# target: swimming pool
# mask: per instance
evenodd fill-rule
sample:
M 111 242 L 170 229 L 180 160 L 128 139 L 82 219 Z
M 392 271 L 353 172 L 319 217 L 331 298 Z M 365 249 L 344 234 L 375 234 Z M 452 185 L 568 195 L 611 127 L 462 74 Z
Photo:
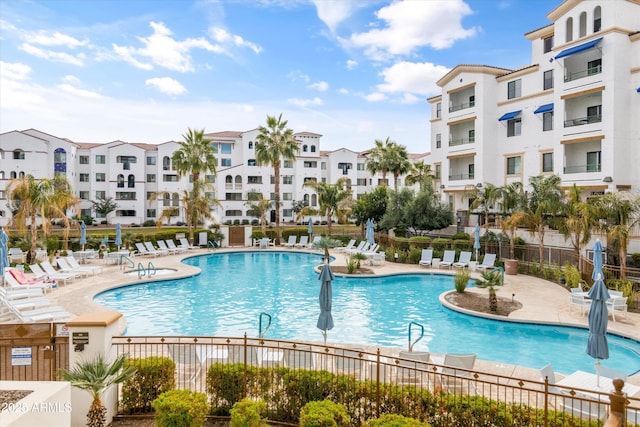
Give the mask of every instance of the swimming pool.
M 257 338 L 260 312 L 272 315 L 272 324 L 265 338 L 322 341 L 322 334 L 316 327 L 319 310 L 318 298 L 320 283 L 313 267 L 321 262 L 321 255 L 295 252 L 237 252 L 199 256 L 186 259 L 185 263 L 199 267 L 203 274 L 183 279 L 137 284 L 101 293 L 94 298 L 97 302 L 122 312 L 128 320 L 127 335 L 158 335 L 241 336 L 245 333 Z M 551 362 L 556 371 L 568 373 L 579 369 L 593 372 L 594 360 L 585 353 L 588 331 L 577 328 L 494 321 L 458 313 L 440 306 L 438 295 L 453 288 L 452 276 L 433 274 L 409 274 L 377 278 L 352 278 L 336 277 L 333 283 L 333 314 L 335 327 L 328 332 L 328 341 L 356 343 L 407 349 L 407 326 L 412 320 L 425 326 L 425 336 L 413 349 L 438 353 L 457 352 L 477 353 L 480 359 L 537 368 Z M 630 375 L 640 370 L 640 343 L 609 335 L 610 359 L 602 361 L 602 365 L 627 369 Z

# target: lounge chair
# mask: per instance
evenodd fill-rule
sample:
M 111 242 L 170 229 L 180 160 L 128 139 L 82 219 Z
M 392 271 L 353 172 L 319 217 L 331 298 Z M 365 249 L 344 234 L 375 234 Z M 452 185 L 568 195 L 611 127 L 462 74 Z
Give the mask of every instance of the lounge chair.
M 371 245 L 368 241 L 362 241 L 356 248 L 346 251 L 346 253 L 352 255 L 350 254 L 360 253 L 368 251 Z
M 430 369 L 428 365 L 430 362 L 430 352 L 399 351 L 398 370 L 398 379 L 401 384 L 428 384 L 428 373 Z
M 180 238 L 179 241 L 180 241 L 180 245 L 177 247 L 187 248 L 185 249 L 191 250 L 196 249 L 200 249 L 200 247 L 198 246 L 191 245 L 189 241 L 185 238 Z
M 92 274 L 96 274 L 98 272 L 102 273 L 103 269 L 103 268 L 99 266 L 81 266 L 78 262 L 72 255 L 67 255 L 66 260 L 70 267 L 79 270 L 81 269 L 88 272 Z
M 8 249 L 8 259 L 11 264 L 11 262 L 20 263 L 24 263 L 26 260 L 26 252 L 23 252 L 20 248 L 16 247 L 12 247 Z
M 284 359 L 285 363 L 289 369 L 314 369 L 316 365 L 316 354 L 311 351 L 311 346 L 302 344 L 283 344 L 284 348 Z
M 166 239 L 165 242 L 167 246 L 170 250 L 172 249 L 176 251 L 178 253 L 185 252 L 189 249 L 181 246 L 179 248 L 172 239 Z
M 37 279 L 45 281 L 51 280 L 55 280 L 62 283 L 66 285 L 69 280 L 75 279 L 78 275 L 71 273 L 59 272 L 55 271 L 50 263 L 46 267 L 51 269 L 48 271 L 44 270 L 45 267 L 41 264 L 34 264 L 30 265 L 30 269 Z
M 89 276 L 89 271 L 85 269 L 79 268 L 78 269 L 71 267 L 68 263 L 65 258 L 61 257 L 56 258 L 56 260 L 59 269 L 59 271 L 69 273 L 75 273 L 82 277 L 82 276 L 87 277 Z
M 138 255 L 143 256 L 153 256 L 154 258 L 158 256 L 158 255 L 162 255 L 162 252 L 157 250 L 154 248 L 150 251 L 146 246 L 145 244 L 138 242 L 135 243 Z
M 312 248 L 314 247 L 313 245 L 321 241 L 321 236 L 317 235 L 315 236 L 314 236 L 312 241 L 307 245 L 308 248 Z
M 628 374 L 624 372 L 616 369 L 609 368 L 604 366 L 600 366 L 599 369 L 600 375 L 607 378 L 613 379 L 617 378 L 621 379 L 626 382 L 628 378 Z
M 61 322 L 70 320 L 74 317 L 60 306 L 54 306 L 52 305 L 47 307 L 30 310 L 14 310 L 14 312 L 22 322 L 41 322 L 45 321 L 50 322 Z
M 422 249 L 422 254 L 419 263 L 420 266 L 429 266 L 429 268 L 432 264 L 433 254 L 433 250 L 431 249 Z
M 624 313 L 625 319 L 629 318 L 628 317 L 627 312 L 628 312 L 627 299 L 629 297 L 613 297 L 606 301 L 607 310 L 612 316 L 614 322 L 616 321 L 615 314 L 616 311 L 620 311 Z
M 175 363 L 177 372 L 177 378 L 179 379 L 184 376 L 189 375 L 188 381 L 193 384 L 195 384 L 196 380 L 202 369 L 202 361 L 200 360 L 200 356 L 196 350 L 195 345 L 177 344 L 168 344 L 168 347 L 171 358 Z
M 556 377 L 555 373 L 551 364 L 548 364 L 539 370 L 542 382 L 548 381 L 549 391 L 558 393 L 561 390 L 555 387 L 556 381 Z
M 29 287 L 25 286 L 21 287 L 20 286 L 8 287 L 0 286 L 0 301 L 4 301 L 6 303 L 13 301 L 18 301 L 32 299 L 36 299 L 44 297 L 43 288 L 39 287 Z
M 583 293 L 571 293 L 570 298 L 570 313 L 575 305 L 577 307 L 580 309 L 580 314 L 584 316 L 585 313 L 589 311 L 591 300 L 586 297 Z
M 285 247 L 291 247 L 291 248 L 295 247 L 295 246 L 297 242 L 297 236 L 295 235 L 290 235 L 287 242 L 282 245 Z
M 445 250 L 444 255 L 442 260 L 439 264 L 439 268 L 445 267 L 452 268 L 452 266 L 455 261 L 455 250 Z
M 477 269 L 483 271 L 493 270 L 495 267 L 496 254 L 490 253 L 484 255 L 484 257 L 482 263 L 476 266 Z
M 147 241 L 143 243 L 145 247 L 150 253 L 156 253 L 160 255 L 168 255 L 170 251 L 166 250 L 155 248 L 151 241 Z
M 309 239 L 307 235 L 304 235 L 300 237 L 300 241 L 297 243 L 295 243 L 294 247 L 298 248 L 303 248 L 307 246 L 309 241 L 307 240 Z
M 359 244 L 355 247 L 351 246 L 353 247 L 344 250 L 344 252 L 348 253 L 352 253 L 355 251 L 359 251 L 363 249 L 368 243 L 366 240 L 363 240 L 359 242 Z
M 334 248 L 334 250 L 340 252 L 344 252 L 349 250 L 355 247 L 356 239 L 351 239 L 347 245 L 347 246 L 342 247 L 338 247 Z
M 459 258 L 457 262 L 453 263 L 453 267 L 466 268 L 468 268 L 471 260 L 472 252 L 461 252 Z
M 164 240 L 157 240 L 158 250 L 163 251 L 164 251 L 169 254 L 175 254 L 178 252 L 177 248 L 175 249 L 169 248 L 165 242 Z
M 459 390 L 464 391 L 465 394 L 470 394 L 471 390 L 475 391 L 475 387 L 471 378 L 471 371 L 474 367 L 477 356 L 476 354 L 456 354 L 446 353 L 444 359 L 441 378 L 441 383 L 444 389 L 451 391 L 452 390 Z
M 23 272 L 18 269 L 13 268 L 5 272 L 4 277 L 5 282 L 8 286 L 7 285 L 7 289 L 34 289 L 45 290 L 51 288 L 51 284 L 46 282 L 42 280 L 33 280 L 27 279 Z

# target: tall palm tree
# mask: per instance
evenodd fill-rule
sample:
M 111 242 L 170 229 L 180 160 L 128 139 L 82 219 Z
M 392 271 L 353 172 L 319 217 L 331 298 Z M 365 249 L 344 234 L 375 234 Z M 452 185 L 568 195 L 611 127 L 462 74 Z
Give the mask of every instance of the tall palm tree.
M 347 178 L 340 178 L 333 184 L 322 182 L 309 181 L 302 186 L 313 188 L 318 195 L 319 210 L 325 214 L 328 227 L 328 234 L 331 235 L 332 231 L 332 217 L 342 209 L 346 207 L 351 199 L 351 190 L 349 187 L 351 181 Z
M 373 175 L 379 172 L 382 174 L 382 185 L 387 186 L 387 175 L 389 171 L 389 148 L 390 144 L 395 144 L 395 142 L 391 141 L 388 136 L 385 141 L 375 140 L 373 149 L 369 150 L 366 163 L 366 169 Z
M 510 259 L 515 259 L 515 240 L 517 228 L 526 222 L 526 216 L 525 212 L 526 198 L 521 182 L 514 182 L 501 189 L 501 197 L 500 204 L 503 215 L 507 216 L 502 223 L 503 230 L 509 235 L 510 245 Z
M 66 208 L 77 204 L 78 200 L 73 194 L 69 183 L 63 175 L 57 175 L 53 178 L 35 179 L 32 175 L 28 175 L 23 178 L 17 178 L 10 180 L 7 186 L 7 192 L 9 203 L 16 209 L 11 222 L 19 230 L 25 230 L 28 221 L 31 235 L 30 261 L 35 259 L 37 244 L 37 218 L 40 217 L 45 236 L 51 226 L 50 218 L 62 218 L 66 227 L 66 238 L 68 235 L 69 221 L 66 214 Z
M 488 216 L 490 211 L 493 210 L 497 203 L 502 198 L 502 188 L 490 183 L 483 183 L 485 184 L 479 187 L 475 186 L 468 186 L 465 190 L 465 196 L 472 200 L 470 207 L 470 209 L 480 209 L 482 212 L 484 220 L 485 231 L 485 235 L 488 235 L 489 229 L 489 225 Z M 488 248 L 488 238 L 485 242 L 485 253 Z
M 277 118 L 272 116 L 267 116 L 266 126 L 259 126 L 255 146 L 256 162 L 258 166 L 267 165 L 272 165 L 274 172 L 274 183 L 276 219 L 276 244 L 280 243 L 280 210 L 281 206 L 280 183 L 280 168 L 283 160 L 295 160 L 296 156 L 299 151 L 299 145 L 293 138 L 293 131 L 287 127 L 288 121 L 282 119 L 282 113 Z
M 389 158 L 388 162 L 389 170 L 394 175 L 394 190 L 398 192 L 398 182 L 399 176 L 405 174 L 410 170 L 412 165 L 408 158 L 408 153 L 406 147 L 391 141 L 388 146 L 387 154 Z
M 106 414 L 107 410 L 101 400 L 102 394 L 111 386 L 125 382 L 128 379 L 135 373 L 135 368 L 131 366 L 124 366 L 129 355 L 123 354 L 118 357 L 111 363 L 107 362 L 101 354 L 92 360 L 79 362 L 72 370 L 61 370 L 60 375 L 63 380 L 70 382 L 72 386 L 87 391 L 92 396 L 93 400 L 87 415 L 87 426 L 92 427 L 102 427 L 106 425 Z
M 421 160 L 414 163 L 410 169 L 406 178 L 406 184 L 411 185 L 418 183 L 420 187 L 420 190 L 425 190 L 428 186 L 432 185 L 433 178 L 434 176 L 430 164 L 426 164 L 423 160 Z
M 526 222 L 528 223 L 530 233 L 538 236 L 539 248 L 539 262 L 543 263 L 544 241 L 545 231 L 548 226 L 557 224 L 562 208 L 562 196 L 560 186 L 561 181 L 559 175 L 552 175 L 550 176 L 534 176 L 529 178 L 529 183 L 532 189 L 529 195 L 526 210 Z
M 247 201 L 244 205 L 248 206 L 252 216 L 256 216 L 260 219 L 262 235 L 266 235 L 267 221 L 267 214 L 273 207 L 273 202 L 268 199 L 265 199 L 262 193 L 256 190 L 248 191 Z
M 559 222 L 559 230 L 565 238 L 569 238 L 577 259 L 580 259 L 581 249 L 590 241 L 592 231 L 598 226 L 598 218 L 596 206 L 588 201 L 583 201 L 581 195 L 583 190 L 574 184 L 568 191 L 566 199 L 563 208 L 564 221 Z

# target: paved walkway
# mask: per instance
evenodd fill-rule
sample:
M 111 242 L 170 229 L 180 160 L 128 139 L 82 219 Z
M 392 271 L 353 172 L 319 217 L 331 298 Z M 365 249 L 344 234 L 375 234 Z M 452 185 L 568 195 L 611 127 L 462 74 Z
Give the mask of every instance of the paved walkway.
M 578 310 L 569 311 L 569 293 L 560 285 L 526 275 L 506 275 L 505 285 L 497 289 L 498 296 L 509 298 L 514 295 L 514 299 L 522 303 L 523 307 L 509 315 L 508 319 L 532 321 L 538 323 L 550 323 L 586 327 L 588 323 L 586 315 L 581 315 Z M 126 284 L 133 284 L 150 280 L 145 278 L 139 279 L 137 275 L 127 276 L 121 266 L 102 264 L 102 260 L 93 260 L 88 264 L 104 266 L 104 271 L 99 274 L 76 280 L 47 294 L 53 303 L 64 306 L 69 312 L 78 315 L 87 312 L 112 310 L 94 302 L 93 297 L 99 292 Z M 194 255 L 210 253 L 210 250 L 200 249 L 181 254 L 153 258 L 149 257 L 136 257 L 135 263 L 141 262 L 146 266 L 150 260 L 157 268 L 176 270 L 166 275 L 157 276 L 158 280 L 171 279 L 197 274 L 199 269 L 179 262 L 185 257 Z M 478 361 L 477 368 L 483 371 L 518 377 L 539 379 L 538 370 L 486 361 Z M 629 313 L 626 320 L 623 315 L 618 317 L 616 322 L 609 320 L 609 331 L 638 340 L 640 340 L 640 313 Z M 381 265 L 367 266 L 377 274 L 387 274 L 425 272 L 436 272 L 446 274 L 453 274 L 453 270 L 443 269 L 432 269 L 413 265 L 385 262 Z M 332 253 L 335 257 L 334 265 L 346 265 L 346 260 L 344 254 Z M 640 385 L 640 373 L 629 378 L 629 382 Z M 231 248 L 229 249 L 217 249 L 216 252 L 245 250 L 254 248 Z M 487 293 L 485 289 L 469 288 L 469 292 Z M 126 327 L 123 318 L 122 331 Z M 271 248 L 262 250 L 275 250 Z

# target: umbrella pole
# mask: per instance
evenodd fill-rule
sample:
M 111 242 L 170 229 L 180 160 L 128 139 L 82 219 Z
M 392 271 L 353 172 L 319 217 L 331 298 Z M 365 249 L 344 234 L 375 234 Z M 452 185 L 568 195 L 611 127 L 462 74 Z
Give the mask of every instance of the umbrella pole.
M 327 341 L 327 333 L 326 331 L 322 331 L 323 339 L 324 337 L 324 343 L 326 347 Z
M 596 364 L 595 362 L 596 373 L 597 383 L 597 387 L 599 387 L 600 371 L 600 359 L 597 359 Z

